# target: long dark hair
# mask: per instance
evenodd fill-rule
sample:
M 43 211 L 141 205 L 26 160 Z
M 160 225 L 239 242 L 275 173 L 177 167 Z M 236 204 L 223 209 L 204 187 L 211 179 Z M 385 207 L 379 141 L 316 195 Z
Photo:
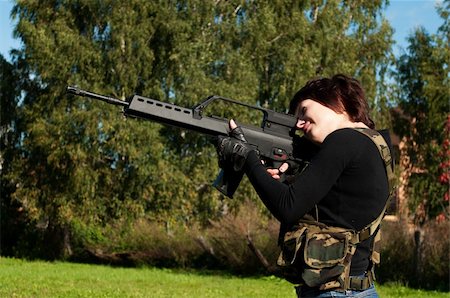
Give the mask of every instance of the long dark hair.
M 305 86 L 300 89 L 294 96 L 290 103 L 289 113 L 295 114 L 298 106 L 301 101 L 308 99 L 314 100 L 338 113 L 347 113 L 351 121 L 356 122 L 361 122 L 365 124 L 370 128 L 374 129 L 375 125 L 373 121 L 369 116 L 369 109 L 364 90 L 363 89 L 359 81 L 355 79 L 342 74 L 338 74 L 330 78 L 319 78 L 308 81 Z

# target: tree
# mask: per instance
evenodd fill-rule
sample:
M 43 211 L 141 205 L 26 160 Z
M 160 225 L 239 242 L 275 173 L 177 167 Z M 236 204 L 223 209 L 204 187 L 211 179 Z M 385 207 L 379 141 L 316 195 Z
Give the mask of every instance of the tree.
M 0 205 L 0 253 L 11 254 L 13 253 L 12 249 L 17 243 L 20 230 L 24 226 L 22 211 L 19 204 L 13 201 L 11 197 L 17 187 L 9 177 L 13 170 L 13 166 L 12 162 L 13 158 L 19 151 L 21 131 L 20 114 L 18 106 L 20 92 L 18 86 L 18 77 L 13 65 L 7 61 L 0 54 L 0 150 L 0 190 L 1 194 Z
M 12 180 L 21 182 L 13 196 L 25 209 L 31 223 L 42 230 L 43 240 L 57 254 L 46 257 L 59 257 L 60 253 L 71 254 L 69 237 L 74 225 L 80 226 L 105 225 L 118 221 L 127 221 L 145 214 L 156 219 L 176 218 L 192 210 L 183 210 L 185 197 L 192 197 L 196 190 L 189 187 L 189 180 L 170 160 L 165 151 L 158 132 L 159 126 L 151 123 L 126 121 L 113 107 L 67 96 L 64 91 L 69 83 L 122 98 L 134 91 L 151 96 L 163 95 L 163 83 L 159 80 L 165 76 L 158 68 L 167 71 L 165 66 L 155 58 L 155 54 L 164 53 L 172 48 L 171 32 L 159 32 L 168 28 L 166 22 L 176 21 L 175 15 L 163 7 L 140 1 L 125 4 L 103 1 L 39 3 L 19 2 L 12 13 L 20 18 L 15 33 L 23 40 L 25 47 L 15 56 L 21 61 L 20 70 L 25 78 L 32 73 L 34 85 L 22 86 L 25 93 L 23 106 L 26 129 L 20 155 L 15 157 L 16 171 Z M 174 26 L 175 32 L 182 31 Z
M 447 162 L 446 148 L 448 140 L 448 132 L 445 128 L 448 122 L 449 108 L 449 64 L 450 52 L 448 46 L 449 29 L 448 24 L 449 1 L 444 1 L 446 7 L 441 7 L 439 11 L 446 23 L 439 29 L 438 34 L 431 35 L 422 28 L 418 28 L 408 39 L 409 44 L 407 53 L 400 57 L 398 61 L 396 79 L 399 84 L 399 104 L 401 115 L 397 116 L 395 131 L 406 140 L 407 152 L 411 162 L 409 168 L 403 170 L 410 172 L 410 178 L 407 186 L 409 203 L 414 215 L 415 224 L 423 224 L 426 219 L 433 218 L 441 214 L 448 214 L 448 204 L 443 201 L 448 189 L 448 182 L 438 179 L 443 174 L 441 170 L 448 170 L 448 166 L 441 166 Z
M 214 149 L 206 138 L 193 133 L 162 127 L 158 124 L 124 119 L 113 106 L 65 95 L 65 87 L 70 84 L 123 99 L 135 93 L 184 106 L 192 106 L 208 95 L 218 94 L 245 102 L 284 111 L 292 95 L 311 77 L 342 72 L 358 77 L 366 87 L 372 106 L 376 105 L 376 78 L 386 62 L 385 55 L 391 44 L 391 29 L 381 17 L 381 10 L 387 1 L 311 1 L 307 2 L 289 1 L 143 1 L 135 0 L 125 2 L 80 0 L 76 1 L 17 2 L 12 13 L 19 20 L 14 34 L 23 41 L 23 48 L 16 51 L 15 57 L 23 94 L 21 109 L 24 130 L 21 136 L 20 152 L 13 157 L 10 183 L 18 186 L 11 196 L 23 209 L 31 226 L 36 227 L 44 242 L 40 247 L 54 243 L 54 249 L 46 249 L 41 252 L 57 252 L 51 258 L 71 253 L 71 243 L 79 236 L 95 234 L 78 231 L 130 222 L 143 217 L 167 223 L 188 224 L 220 215 L 223 205 L 237 207 L 246 197 L 257 198 L 247 183 L 243 184 L 235 201 L 225 201 L 209 186 L 218 169 Z M 251 121 L 255 116 L 236 107 L 227 108 L 223 115 L 243 121 Z M 220 108 L 213 108 L 213 112 L 222 112 Z

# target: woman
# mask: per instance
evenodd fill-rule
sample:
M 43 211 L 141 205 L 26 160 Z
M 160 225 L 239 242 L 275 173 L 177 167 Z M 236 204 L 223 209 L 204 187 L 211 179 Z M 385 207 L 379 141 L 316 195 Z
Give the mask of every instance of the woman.
M 301 173 L 297 174 L 294 181 L 290 184 L 280 183 L 277 178 L 289 167 L 286 163 L 278 169 L 266 169 L 259 159 L 257 152 L 246 146 L 245 136 L 231 119 L 230 123 L 230 137 L 219 140 L 218 154 L 222 163 L 245 159 L 244 170 L 264 204 L 281 223 L 282 233 L 290 229 L 308 214 L 313 215 L 316 221 L 331 227 L 339 227 L 355 231 L 359 231 L 368 226 L 383 213 L 390 192 L 385 163 L 376 144 L 362 132 L 374 128 L 374 124 L 368 114 L 368 106 L 362 87 L 358 81 L 344 75 L 336 75 L 331 78 L 321 78 L 310 81 L 296 93 L 290 104 L 290 112 L 298 117 L 297 128 L 304 133 L 305 138 L 318 145 L 318 150 L 311 159 L 309 165 Z M 299 285 L 296 289 L 299 297 L 346 297 L 356 294 L 360 297 L 378 297 L 373 285 L 371 250 L 374 236 L 370 235 L 368 239 L 358 243 L 351 259 L 349 276 L 352 281 L 350 286 L 338 289 L 328 289 L 323 285 L 317 286 Z M 361 285 L 354 286 L 353 280 L 361 281 Z

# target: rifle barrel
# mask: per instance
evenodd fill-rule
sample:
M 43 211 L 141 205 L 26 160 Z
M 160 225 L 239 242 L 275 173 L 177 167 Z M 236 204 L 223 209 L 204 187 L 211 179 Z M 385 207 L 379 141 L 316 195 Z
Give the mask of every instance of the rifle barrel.
M 108 103 L 115 105 L 119 105 L 124 107 L 128 107 L 129 103 L 125 101 L 111 97 L 106 96 L 95 93 L 89 91 L 83 90 L 75 86 L 67 86 L 66 92 L 76 95 L 95 99 L 107 102 Z

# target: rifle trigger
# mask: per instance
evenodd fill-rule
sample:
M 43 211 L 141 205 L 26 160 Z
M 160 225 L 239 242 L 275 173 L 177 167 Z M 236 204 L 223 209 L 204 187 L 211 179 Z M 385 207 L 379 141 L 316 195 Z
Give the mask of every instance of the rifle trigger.
M 287 152 L 286 154 L 285 150 L 278 148 L 274 148 L 274 153 L 273 151 L 274 157 L 274 159 L 279 160 L 287 160 Z

